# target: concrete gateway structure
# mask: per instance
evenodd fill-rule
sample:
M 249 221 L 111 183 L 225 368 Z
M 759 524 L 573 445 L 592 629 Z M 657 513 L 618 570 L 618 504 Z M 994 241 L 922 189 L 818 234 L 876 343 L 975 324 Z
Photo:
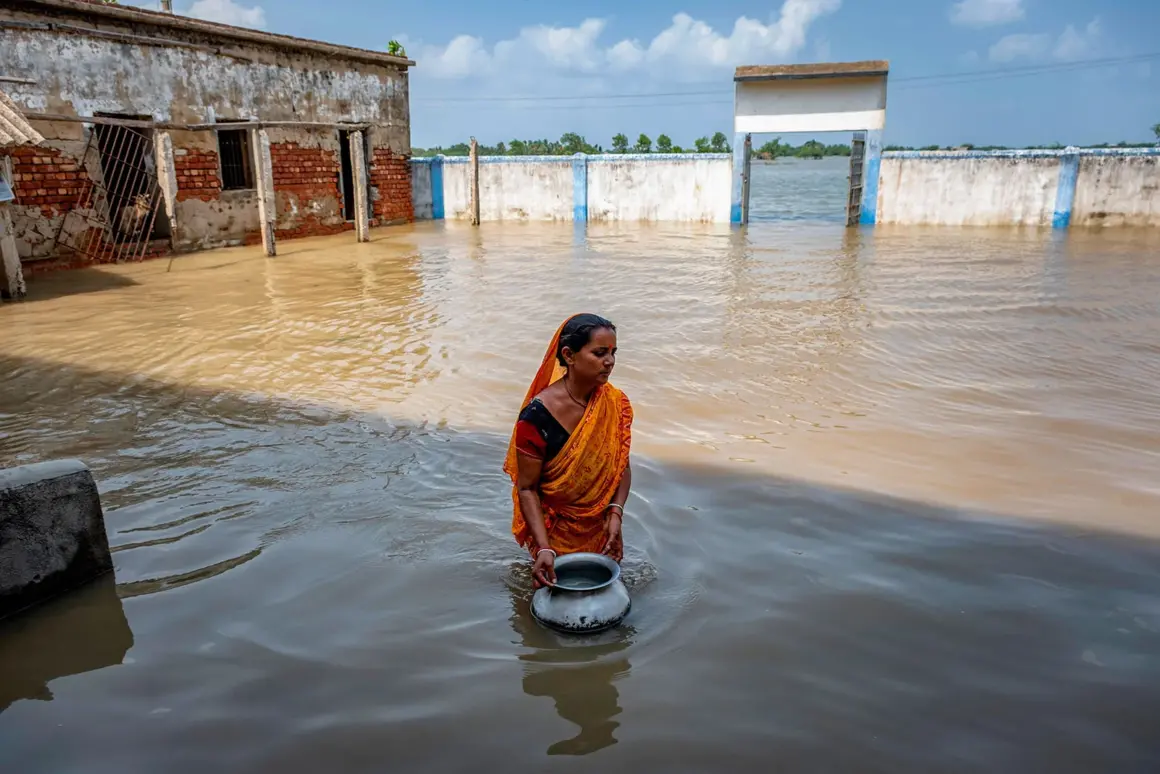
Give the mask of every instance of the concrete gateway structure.
M 408 68 L 415 64 L 407 58 L 84 0 L 8 0 L 0 8 L 0 83 L 24 117 L 45 139 L 39 144 L 17 144 L 0 150 L 12 166 L 11 234 L 25 272 L 44 266 L 130 260 L 158 254 L 263 241 L 272 255 L 276 239 L 354 231 L 366 240 L 366 227 L 412 221 Z

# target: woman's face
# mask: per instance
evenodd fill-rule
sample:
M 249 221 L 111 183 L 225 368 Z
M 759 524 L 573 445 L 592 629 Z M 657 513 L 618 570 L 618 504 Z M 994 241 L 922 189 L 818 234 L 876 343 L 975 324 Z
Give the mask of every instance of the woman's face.
M 575 377 L 585 382 L 602 384 L 607 382 L 615 365 L 617 346 L 616 333 L 605 327 L 593 331 L 589 341 L 579 352 L 573 353 L 566 348 L 564 353 L 570 369 Z

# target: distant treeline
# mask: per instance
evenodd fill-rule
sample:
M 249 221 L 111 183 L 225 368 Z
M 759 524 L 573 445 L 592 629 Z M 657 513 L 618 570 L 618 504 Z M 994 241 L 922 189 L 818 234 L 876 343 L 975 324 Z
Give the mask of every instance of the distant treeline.
M 799 146 L 781 142 L 781 138 L 775 138 L 756 149 L 753 155 L 757 158 L 767 160 L 789 157 L 818 159 L 831 156 L 851 156 L 851 149 L 849 145 L 842 144 L 826 145 L 820 142 L 813 140 L 808 141 Z
M 509 142 L 500 142 L 493 146 L 479 144 L 479 154 L 491 156 L 531 156 L 538 155 L 553 156 L 572 155 L 577 153 L 594 154 L 607 153 L 602 145 L 589 143 L 584 137 L 576 133 L 566 133 L 558 140 L 541 139 L 533 140 L 514 139 Z M 612 139 L 610 153 L 704 153 L 713 152 L 726 153 L 731 151 L 729 138 L 723 132 L 718 132 L 710 137 L 703 137 L 696 140 L 693 148 L 687 149 L 674 144 L 668 135 L 662 134 L 657 137 L 654 145 L 652 138 L 641 133 L 634 144 L 630 144 L 629 138 L 623 134 L 617 134 Z M 469 143 L 458 143 L 447 147 L 413 148 L 412 153 L 416 156 L 432 156 L 441 154 L 447 156 L 469 156 L 470 148 Z
M 535 140 L 522 140 L 516 139 L 491 146 L 479 144 L 479 154 L 490 156 L 572 155 L 578 153 L 594 154 L 613 153 L 729 153 L 732 147 L 726 133 L 717 132 L 710 136 L 704 136 L 694 141 L 693 147 L 687 148 L 674 144 L 668 135 L 660 134 L 655 141 L 646 134 L 640 134 L 635 143 L 630 144 L 629 138 L 622 132 L 613 136 L 609 151 L 599 144 L 591 144 L 581 135 L 567 132 L 558 140 L 541 139 Z M 812 140 L 797 146 L 782 142 L 778 137 L 754 150 L 754 157 L 768 160 L 782 157 L 821 158 L 827 156 L 849 156 L 851 152 L 849 144 L 826 145 Z M 469 143 L 458 143 L 447 147 L 412 148 L 414 156 L 468 156 L 470 151 Z
M 971 144 L 965 144 L 954 146 L 946 146 L 932 145 L 920 147 L 897 145 L 889 145 L 885 147 L 885 151 L 944 151 L 967 150 L 992 151 L 1044 149 L 1049 150 L 1061 150 L 1068 146 L 1058 143 L 1052 143 L 1044 145 L 1020 146 L 1015 147 L 991 145 L 978 146 Z M 1123 141 L 1114 144 L 1106 143 L 1081 146 L 1088 148 L 1147 148 L 1154 147 L 1155 143 L 1131 143 Z

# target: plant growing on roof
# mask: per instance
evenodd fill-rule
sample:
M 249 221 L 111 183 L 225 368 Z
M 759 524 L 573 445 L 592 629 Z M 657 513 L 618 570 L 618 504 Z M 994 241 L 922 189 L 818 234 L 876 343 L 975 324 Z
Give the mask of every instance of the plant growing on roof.
M 387 49 L 388 54 L 395 56 L 406 56 L 405 47 L 397 40 L 392 39 L 388 42 Z

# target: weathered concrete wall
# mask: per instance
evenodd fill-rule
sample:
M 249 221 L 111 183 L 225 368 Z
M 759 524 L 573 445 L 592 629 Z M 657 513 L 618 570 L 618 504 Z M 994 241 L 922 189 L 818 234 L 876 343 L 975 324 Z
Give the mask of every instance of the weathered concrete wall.
M 480 161 L 480 216 L 482 220 L 529 220 L 544 221 L 572 219 L 573 173 L 571 157 L 525 157 L 512 164 L 506 157 L 482 157 Z M 469 215 L 469 166 L 467 158 L 446 158 L 443 167 L 444 201 L 446 217 L 450 219 L 467 219 Z
M 1081 158 L 1071 224 L 1077 226 L 1139 226 L 1160 227 L 1160 155 L 1137 157 L 1094 156 Z
M 6 84 L 6 89 L 25 112 L 81 116 L 109 114 L 183 124 L 244 120 L 368 123 L 370 192 L 375 225 L 411 220 L 409 85 L 405 60 L 384 61 L 384 56 L 200 23 L 180 17 L 113 8 L 68 8 L 56 1 L 14 0 L 0 8 L 0 73 L 34 81 L 30 84 Z M 252 191 L 222 191 L 216 132 L 173 132 L 178 189 L 173 242 L 179 250 L 252 242 L 258 237 L 256 194 Z M 339 174 L 339 139 L 336 129 L 270 129 L 276 180 L 277 235 L 283 238 L 346 231 Z M 43 169 L 18 160 L 16 172 L 21 184 L 13 213 L 19 249 L 24 259 L 46 257 L 65 213 L 73 207 L 85 173 L 101 175 L 93 160 L 81 162 L 91 131 L 78 123 L 33 121 L 47 140 L 35 156 L 49 159 Z
M 878 222 L 899 224 L 1052 226 L 1058 228 L 1073 226 L 1160 226 L 1160 148 L 1112 149 L 1069 148 L 1061 150 L 930 152 L 905 151 L 884 153 L 881 168 Z
M 645 157 L 633 156 L 626 159 L 615 156 L 591 157 L 588 167 L 588 196 L 587 207 L 589 220 L 704 222 L 729 222 L 731 179 L 731 161 L 728 157 L 696 154 L 688 156 Z
M 484 157 L 480 159 L 481 220 L 608 220 L 700 222 L 728 222 L 730 213 L 731 159 L 728 154 L 578 155 L 574 156 Z M 412 196 L 416 217 L 440 217 L 468 219 L 470 167 L 467 158 L 441 157 L 439 165 L 433 165 L 431 159 L 413 159 Z M 439 167 L 442 186 L 435 184 L 434 166 Z
M 0 470 L 0 619 L 112 570 L 112 562 L 97 487 L 86 466 L 79 461 L 65 460 Z
M 1006 225 L 1051 226 L 1054 209 L 1060 161 L 1053 158 L 1031 158 L 955 157 L 952 153 L 938 157 L 912 158 L 894 158 L 886 154 L 882 160 L 879 193 L 878 222 L 886 224 Z

